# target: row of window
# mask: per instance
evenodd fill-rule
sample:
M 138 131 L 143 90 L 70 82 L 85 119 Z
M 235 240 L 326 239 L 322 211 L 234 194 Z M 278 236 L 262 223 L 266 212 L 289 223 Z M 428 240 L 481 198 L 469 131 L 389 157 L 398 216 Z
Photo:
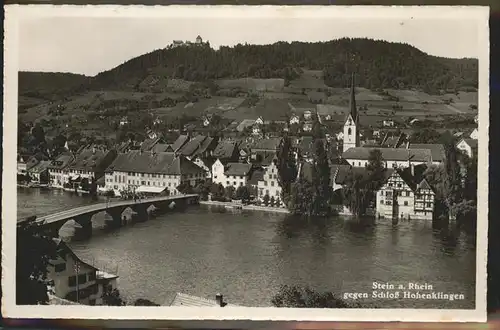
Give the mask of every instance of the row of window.
M 421 204 L 415 203 L 415 208 L 424 208 L 424 204 L 425 206 L 425 208 L 433 208 L 432 203 L 419 203 Z M 383 205 L 392 205 L 392 201 L 390 200 L 386 200 L 384 203 L 384 200 L 380 200 L 380 204 Z M 404 201 L 403 204 L 404 206 L 408 206 L 409 204 L 409 202 L 408 201 Z
M 66 299 L 73 301 L 75 301 L 85 299 L 91 296 L 91 295 L 95 295 L 99 292 L 97 283 L 86 288 L 69 292 L 66 296 Z M 94 303 L 95 305 L 95 300 Z
M 237 182 L 235 181 L 233 181 L 233 186 L 238 186 Z M 230 185 L 230 181 L 226 181 L 226 185 L 228 186 Z M 243 182 L 239 182 L 239 186 L 243 186 Z
M 68 277 L 68 285 L 69 287 L 73 287 L 77 285 L 81 285 L 91 281 L 95 281 L 96 279 L 96 273 L 94 272 L 90 272 L 92 273 L 85 274 L 81 274 L 77 276 L 72 276 Z
M 268 189 L 265 190 L 265 194 L 264 191 L 264 190 L 265 189 L 261 188 L 259 190 L 259 196 L 263 196 L 268 195 L 270 196 L 269 191 Z M 279 197 L 280 196 L 280 192 L 279 190 L 275 190 L 275 196 Z

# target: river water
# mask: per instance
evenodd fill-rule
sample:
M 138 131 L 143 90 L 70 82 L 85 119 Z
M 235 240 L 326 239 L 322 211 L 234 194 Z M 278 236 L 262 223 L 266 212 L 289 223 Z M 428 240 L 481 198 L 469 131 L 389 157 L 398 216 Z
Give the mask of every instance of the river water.
M 433 230 L 431 223 L 418 221 L 404 222 L 394 225 L 388 221 L 334 217 L 326 219 L 297 219 L 284 214 L 237 210 L 229 211 L 203 206 L 195 206 L 182 213 L 172 213 L 111 232 L 95 234 L 90 240 L 69 243 L 74 250 L 91 257 L 101 264 L 116 265 L 118 269 L 120 291 L 127 300 L 146 298 L 161 304 L 170 292 L 181 292 L 212 299 L 220 291 L 229 303 L 246 306 L 271 306 L 271 299 L 282 284 L 305 285 L 320 291 L 332 291 L 340 295 L 349 292 L 372 293 L 373 282 L 409 285 L 408 282 L 432 285 L 434 292 L 463 294 L 465 299 L 452 301 L 444 300 L 398 299 L 366 300 L 367 304 L 389 308 L 475 308 L 475 249 L 470 236 L 455 230 Z M 18 217 L 24 217 L 35 213 L 42 214 L 90 203 L 91 199 L 64 192 L 18 189 Z

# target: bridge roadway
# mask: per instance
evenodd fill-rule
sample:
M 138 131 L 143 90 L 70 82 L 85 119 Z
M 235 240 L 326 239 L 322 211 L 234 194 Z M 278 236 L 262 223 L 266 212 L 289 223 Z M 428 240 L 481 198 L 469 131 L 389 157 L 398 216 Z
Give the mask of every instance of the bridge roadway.
M 85 226 L 91 223 L 91 219 L 93 215 L 104 211 L 110 215 L 115 222 L 121 222 L 121 214 L 125 209 L 129 207 L 143 216 L 147 216 L 147 209 L 152 205 L 159 206 L 162 210 L 165 206 L 169 206 L 171 201 L 178 202 L 183 205 L 197 203 L 199 199 L 198 194 L 189 194 L 187 195 L 164 196 L 160 197 L 148 198 L 137 200 L 125 200 L 105 202 L 82 206 L 58 212 L 53 214 L 37 217 L 36 222 L 40 223 L 43 227 L 59 228 L 67 221 L 73 219 L 81 225 Z M 21 222 L 27 219 L 19 221 Z

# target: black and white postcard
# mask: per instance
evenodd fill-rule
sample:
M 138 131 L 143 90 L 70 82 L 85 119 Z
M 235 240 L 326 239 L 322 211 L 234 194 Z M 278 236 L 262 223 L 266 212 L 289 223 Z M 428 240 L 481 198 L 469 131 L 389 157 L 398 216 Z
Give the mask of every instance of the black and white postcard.
M 489 56 L 488 7 L 199 6 L 66 6 L 10 5 L 6 6 L 2 220 L 3 315 L 14 318 L 161 319 L 192 320 L 400 321 L 484 321 L 486 317 L 486 264 L 488 197 Z

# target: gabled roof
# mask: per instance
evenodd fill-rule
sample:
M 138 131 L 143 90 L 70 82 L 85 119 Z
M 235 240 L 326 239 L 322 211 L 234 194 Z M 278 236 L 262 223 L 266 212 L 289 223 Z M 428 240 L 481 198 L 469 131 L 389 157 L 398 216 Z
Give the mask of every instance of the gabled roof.
M 253 150 L 261 150 L 272 151 L 276 151 L 280 144 L 282 139 L 281 137 L 271 137 L 273 138 L 261 139 L 250 148 Z
M 204 170 L 189 160 L 182 156 L 178 156 L 174 153 L 170 152 L 159 152 L 159 153 L 135 151 L 131 151 L 124 154 L 119 154 L 113 163 L 108 167 L 107 171 L 113 171 L 160 174 L 175 175 L 199 173 L 205 172 Z
M 462 140 L 466 143 L 473 149 L 477 149 L 478 143 L 478 141 L 474 139 L 468 138 L 463 138 Z
M 227 163 L 225 167 L 225 171 L 224 173 L 227 177 L 228 175 L 232 176 L 247 176 L 252 168 L 252 164 L 236 163 Z
M 99 166 L 109 152 L 110 151 L 89 147 L 77 153 L 74 161 L 69 165 L 68 169 L 89 170 L 94 170 L 98 166 Z
M 157 144 L 163 141 L 161 137 L 158 137 L 154 139 L 145 139 L 140 146 L 141 150 L 145 151 L 149 151 Z
M 420 165 L 414 166 L 413 171 L 413 175 L 411 167 L 406 168 L 402 169 L 397 169 L 396 171 L 399 175 L 412 190 L 415 191 L 420 188 L 434 190 L 425 179 L 424 173 L 428 167 L 424 164 Z
M 238 151 L 238 147 L 236 142 L 228 141 L 222 141 L 220 142 L 219 142 L 213 153 L 213 156 L 217 158 L 225 159 L 230 158 Z
M 252 119 L 245 119 L 239 123 L 236 128 L 237 131 L 240 132 L 244 131 L 245 129 L 245 128 L 253 126 L 255 124 L 256 120 Z
M 376 149 L 380 150 L 382 154 L 382 158 L 386 161 L 409 161 L 407 160 L 426 162 L 430 162 L 432 159 L 431 151 L 428 149 L 415 149 L 393 148 L 375 148 L 355 147 L 347 150 L 341 155 L 345 159 L 351 159 L 368 160 L 371 151 Z
M 201 135 L 199 135 L 190 140 L 177 150 L 177 152 L 179 152 L 183 155 L 189 157 L 195 156 L 198 154 L 205 152 L 207 149 L 211 144 L 214 139 L 212 137 L 208 137 Z
M 189 139 L 190 138 L 186 135 L 180 135 L 177 139 L 172 145 L 172 149 L 175 151 L 176 151 L 184 145 Z
M 63 169 L 67 167 L 74 159 L 74 157 L 72 154 L 66 153 L 58 156 L 55 160 L 51 161 L 51 164 L 49 165 L 49 169 Z
M 51 162 L 49 161 L 40 161 L 39 163 L 29 169 L 30 172 L 33 173 L 40 173 L 44 171 L 49 167 Z
M 444 161 L 444 160 L 446 156 L 444 145 L 440 144 L 411 144 L 407 147 L 410 149 L 429 149 L 431 152 L 432 160 L 435 161 Z
M 172 147 L 168 144 L 163 143 L 159 143 L 155 145 L 154 145 L 151 151 L 156 152 L 173 152 L 173 151 Z

